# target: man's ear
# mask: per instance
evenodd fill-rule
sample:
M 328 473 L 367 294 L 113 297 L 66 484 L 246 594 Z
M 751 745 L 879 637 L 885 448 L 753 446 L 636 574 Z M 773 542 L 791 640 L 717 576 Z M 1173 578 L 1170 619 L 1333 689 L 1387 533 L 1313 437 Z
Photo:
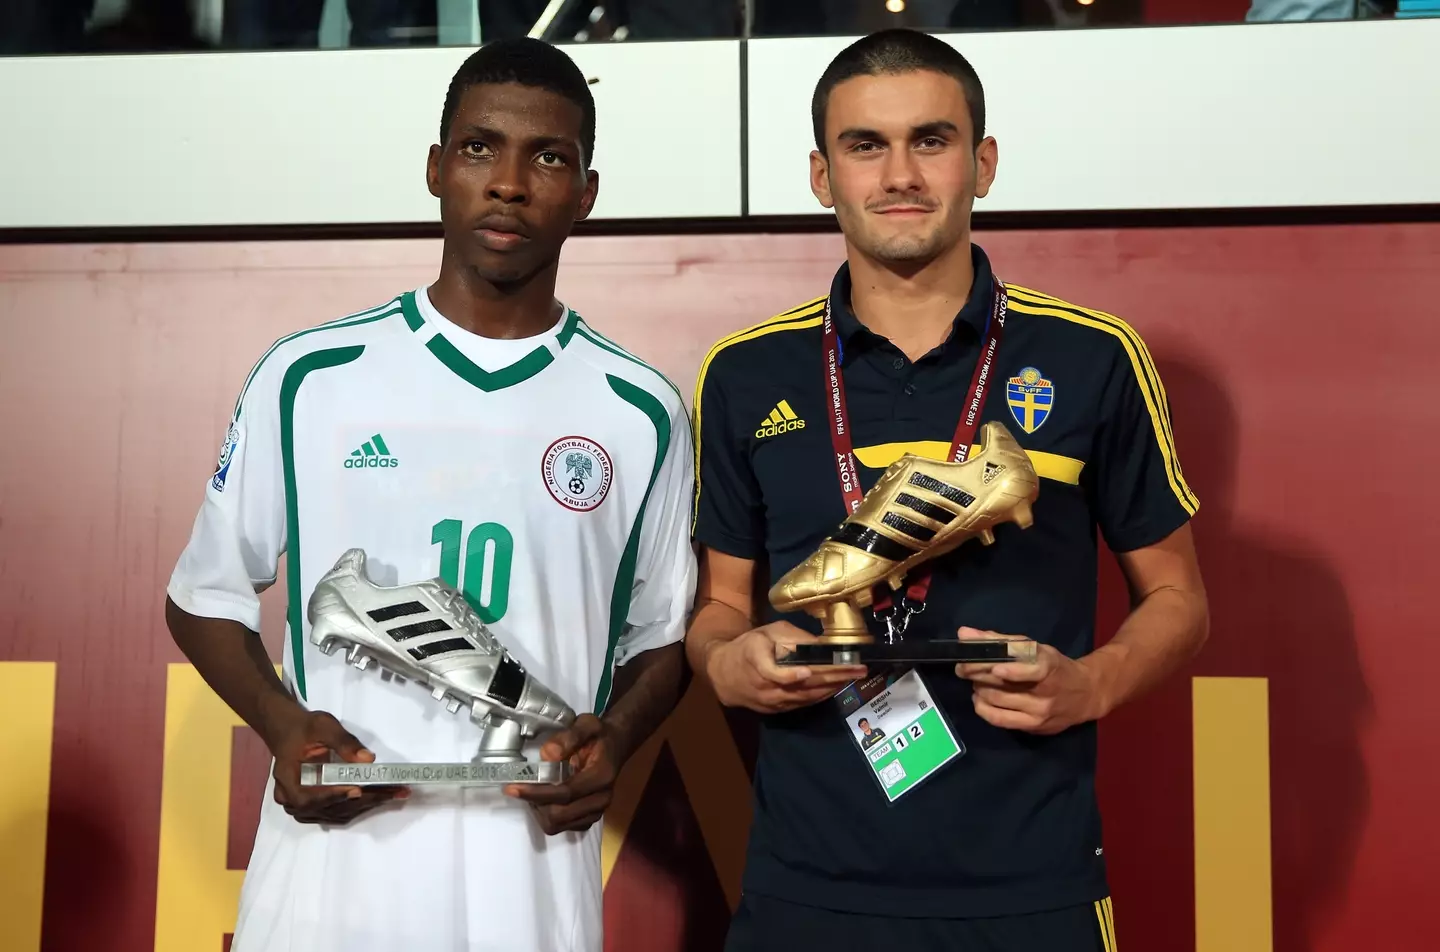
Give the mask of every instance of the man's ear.
M 433 143 L 428 152 L 426 171 L 427 189 L 433 197 L 440 198 L 439 184 L 440 169 L 443 147 Z
M 984 198 L 988 193 L 996 177 L 998 165 L 998 145 L 994 137 L 986 137 L 980 144 L 976 151 L 976 181 L 975 194 L 976 198 Z
M 834 202 L 830 186 L 828 158 L 817 150 L 810 152 L 810 184 L 812 192 L 823 207 L 830 209 L 834 207 Z
M 591 169 L 586 171 L 586 185 L 582 195 L 580 204 L 575 221 L 585 221 L 592 212 L 595 203 L 598 197 L 599 181 L 599 175 L 598 171 Z

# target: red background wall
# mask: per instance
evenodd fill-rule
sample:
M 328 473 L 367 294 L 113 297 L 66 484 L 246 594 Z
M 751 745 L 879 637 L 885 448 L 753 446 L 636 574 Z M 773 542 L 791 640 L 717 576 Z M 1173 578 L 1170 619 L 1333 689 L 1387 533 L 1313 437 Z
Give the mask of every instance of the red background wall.
M 1215 618 L 1210 646 L 1188 674 L 1269 678 L 1275 948 L 1284 952 L 1431 948 L 1424 936 L 1440 919 L 1428 894 L 1440 871 L 1440 771 L 1432 752 L 1440 711 L 1423 675 L 1440 661 L 1430 596 L 1440 562 L 1440 504 L 1421 482 L 1437 465 L 1434 371 L 1440 346 L 1440 225 L 985 232 L 979 235 L 1004 278 L 1123 316 L 1146 336 L 1168 389 L 1182 462 L 1203 503 L 1195 527 Z M 43 928 L 47 952 L 152 948 L 166 663 L 179 661 L 160 620 L 163 588 L 212 468 L 228 410 L 251 362 L 276 335 L 382 301 L 433 276 L 438 247 L 432 241 L 0 247 L 0 660 L 58 661 Z M 842 250 L 835 236 L 579 239 L 568 248 L 561 294 L 604 331 L 667 371 L 684 392 L 711 341 L 823 291 Z M 1189 689 L 1184 677 L 1103 724 L 1101 783 L 1119 935 L 1129 950 L 1182 950 L 1195 945 Z M 688 797 L 705 767 L 680 769 L 667 748 L 658 756 L 606 891 L 610 950 L 717 949 L 727 903 Z M 266 766 L 263 749 L 242 730 L 234 754 L 230 867 L 243 868 Z M 1123 610 L 1123 588 L 1108 570 L 1100 613 L 1111 628 Z M 274 651 L 284 611 L 277 589 L 266 595 L 265 638 Z M 753 723 L 741 715 L 728 720 L 745 764 L 752 763 Z M 0 815 L 0 855 L 22 820 Z M 736 838 L 748 809 L 736 802 Z

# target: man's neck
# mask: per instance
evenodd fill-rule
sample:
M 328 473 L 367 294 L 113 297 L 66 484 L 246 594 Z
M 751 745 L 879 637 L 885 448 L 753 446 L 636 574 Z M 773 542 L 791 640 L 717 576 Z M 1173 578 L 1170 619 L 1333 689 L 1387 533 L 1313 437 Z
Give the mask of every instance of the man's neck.
M 850 248 L 851 311 L 872 332 L 889 340 L 914 362 L 944 342 L 951 332 L 956 316 L 968 300 L 974 279 L 974 268 L 968 236 L 937 258 L 915 268 L 901 268 L 869 258 Z
M 555 298 L 556 265 L 552 265 L 522 282 L 511 285 L 498 285 L 482 278 L 471 269 L 447 262 L 442 265 L 439 277 L 428 289 L 431 303 L 442 316 L 463 329 L 479 336 L 495 339 L 523 339 L 541 334 L 553 327 L 563 312 L 563 307 Z

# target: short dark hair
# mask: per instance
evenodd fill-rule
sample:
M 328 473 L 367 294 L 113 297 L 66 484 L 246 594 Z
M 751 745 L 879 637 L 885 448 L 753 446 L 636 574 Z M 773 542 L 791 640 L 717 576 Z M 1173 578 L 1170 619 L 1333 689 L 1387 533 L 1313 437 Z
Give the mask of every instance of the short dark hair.
M 975 146 L 984 138 L 985 112 L 983 87 L 977 73 L 965 57 L 945 41 L 926 33 L 904 28 L 894 28 L 873 33 L 851 44 L 833 59 L 817 83 L 812 99 L 812 118 L 816 146 L 822 155 L 827 154 L 825 139 L 825 119 L 830 95 L 835 87 L 846 80 L 860 76 L 891 75 L 926 70 L 950 76 L 961 84 L 972 121 Z
M 486 84 L 513 84 L 546 90 L 563 97 L 577 106 L 582 112 L 581 142 L 586 166 L 593 160 L 596 121 L 594 100 L 586 78 L 569 56 L 558 48 L 537 39 L 524 37 L 491 41 L 469 56 L 456 72 L 448 87 L 440 124 L 440 142 L 446 142 L 462 96 L 470 87 Z

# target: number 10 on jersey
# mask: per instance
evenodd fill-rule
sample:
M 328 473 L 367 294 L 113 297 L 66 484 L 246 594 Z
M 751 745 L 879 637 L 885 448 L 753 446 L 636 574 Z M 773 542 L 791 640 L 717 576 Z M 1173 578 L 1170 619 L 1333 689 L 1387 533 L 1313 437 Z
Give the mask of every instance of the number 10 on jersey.
M 440 546 L 440 576 L 448 584 L 461 590 L 467 601 L 486 624 L 493 624 L 504 616 L 508 607 L 508 597 L 514 546 L 513 536 L 502 524 L 490 522 L 477 525 L 465 536 L 462 520 L 445 519 L 432 526 L 432 544 Z M 462 537 L 464 538 L 463 579 L 462 585 Z

